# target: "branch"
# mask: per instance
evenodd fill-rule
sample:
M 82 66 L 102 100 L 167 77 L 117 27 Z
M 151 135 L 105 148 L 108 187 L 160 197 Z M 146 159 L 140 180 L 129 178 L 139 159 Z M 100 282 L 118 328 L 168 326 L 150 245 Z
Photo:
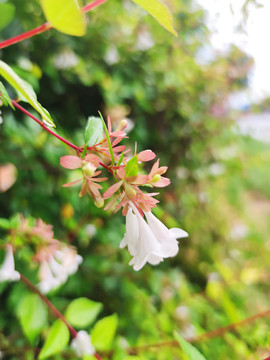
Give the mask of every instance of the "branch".
M 20 274 L 20 279 L 35 293 L 45 302 L 48 307 L 56 317 L 61 319 L 64 322 L 68 329 L 72 338 L 75 338 L 77 335 L 77 331 L 67 322 L 65 318 L 53 304 L 48 300 L 46 296 L 39 291 L 37 287 L 30 282 L 24 275 Z
M 197 343 L 201 341 L 206 341 L 216 337 L 222 336 L 224 334 L 229 331 L 234 330 L 239 327 L 245 325 L 254 321 L 257 319 L 269 316 L 270 314 L 270 309 L 266 310 L 266 311 L 259 313 L 235 323 L 229 324 L 228 326 L 222 327 L 212 331 L 207 332 L 192 339 L 188 340 L 191 343 Z M 175 340 L 163 341 L 165 342 L 156 343 L 148 345 L 144 345 L 132 347 L 126 349 L 129 354 L 134 355 L 141 351 L 146 350 L 150 348 L 158 348 L 166 346 L 179 346 L 179 342 Z M 270 357 L 264 360 L 270 360 Z M 112 356 L 112 353 L 108 354 Z
M 54 27 L 48 22 L 44 23 L 44 24 L 24 33 L 4 41 L 0 43 L 0 49 L 2 49 L 9 46 L 41 33 L 51 29 Z M 96 0 L 82 8 L 81 11 L 84 13 L 88 12 L 93 9 L 104 3 L 109 0 Z

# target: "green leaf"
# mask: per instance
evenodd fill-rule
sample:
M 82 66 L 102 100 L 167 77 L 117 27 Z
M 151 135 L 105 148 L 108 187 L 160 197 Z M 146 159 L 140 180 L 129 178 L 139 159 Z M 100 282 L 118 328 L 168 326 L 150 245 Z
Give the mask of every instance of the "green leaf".
M 160 24 L 162 26 L 168 31 L 173 34 L 173 35 L 178 36 L 178 35 L 174 29 L 173 26 L 172 20 L 172 16 L 170 12 L 166 6 L 157 0 L 133 0 L 133 3 L 134 2 L 140 6 L 156 19 Z
M 22 95 L 24 100 L 28 102 L 41 116 L 43 120 L 47 124 L 53 126 L 55 126 L 53 121 L 48 111 L 44 108 L 41 105 L 37 100 L 36 95 L 33 89 L 30 84 L 27 83 L 18 76 L 7 64 L 0 60 L 0 75 L 4 77 L 6 81 L 10 83 L 16 90 L 18 92 Z
M 192 345 L 181 337 L 175 330 L 174 332 L 174 336 L 176 340 L 177 340 L 183 351 L 187 356 L 189 360 L 206 360 L 204 356 Z
M 0 20 L 0 31 L 6 27 L 12 20 L 14 18 L 15 12 L 15 6 L 9 3 L 0 3 L 0 15 L 1 13 Z
M 92 146 L 100 142 L 103 138 L 103 125 L 102 120 L 98 117 L 96 117 L 92 116 L 88 118 L 88 121 L 85 130 L 84 138 L 85 144 L 89 145 L 87 146 Z
M 3 102 L 4 105 L 7 106 L 9 105 L 14 111 L 15 109 L 6 90 L 2 82 L 0 80 L 0 98 Z
M 116 313 L 112 315 L 104 318 L 97 322 L 94 327 L 91 333 L 91 338 L 93 345 L 96 349 L 100 351 L 109 350 L 111 346 L 117 328 L 118 322 L 118 317 Z
M 56 29 L 66 34 L 76 36 L 83 36 L 86 31 L 86 23 L 84 15 L 80 8 L 77 0 L 42 0 L 41 3 L 45 16 L 51 25 Z
M 42 349 L 39 355 L 38 359 L 44 359 L 52 355 L 56 354 L 60 352 L 65 348 L 69 341 L 69 337 L 70 337 L 68 328 L 67 327 L 60 318 L 54 322 L 54 323 L 49 332 L 48 336 Z
M 41 332 L 47 323 L 47 317 L 48 315 L 47 308 L 38 295 L 34 294 L 27 294 L 21 301 L 19 305 L 17 314 L 21 324 L 24 333 L 32 345 L 37 337 Z
M 135 156 L 128 161 L 126 165 L 125 171 L 126 173 L 126 177 L 129 177 L 138 175 L 138 159 L 136 154 Z
M 75 300 L 71 302 L 66 311 L 65 316 L 68 322 L 73 326 L 80 328 L 84 328 L 88 326 L 93 323 L 102 308 L 102 304 L 83 297 L 81 298 L 75 299 Z

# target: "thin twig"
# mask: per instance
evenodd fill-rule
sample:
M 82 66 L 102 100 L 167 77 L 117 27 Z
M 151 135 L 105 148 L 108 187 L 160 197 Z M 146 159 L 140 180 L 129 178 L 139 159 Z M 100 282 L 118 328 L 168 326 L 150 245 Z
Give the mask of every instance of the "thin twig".
M 48 300 L 46 296 L 39 291 L 37 287 L 30 282 L 24 275 L 20 274 L 20 279 L 35 293 L 45 302 L 48 307 L 57 318 L 59 318 L 64 322 L 68 329 L 72 338 L 75 338 L 77 335 L 77 331 L 67 322 L 65 318 L 55 306 Z
M 21 111 L 25 114 L 31 118 L 36 122 L 43 128 L 48 132 L 61 141 L 72 148 L 80 152 L 82 152 L 82 149 L 68 141 L 59 135 L 57 134 L 49 128 L 40 120 L 33 115 L 20 105 L 14 100 L 11 100 L 12 104 Z
M 55 306 L 49 301 L 45 295 L 40 292 L 38 288 L 27 279 L 24 275 L 20 274 L 20 279 L 35 293 L 44 301 L 55 317 L 59 318 L 60 319 L 64 322 L 68 329 L 72 338 L 76 338 L 77 334 L 77 331 L 69 324 L 65 318 Z M 102 360 L 102 358 L 96 353 L 93 354 L 97 360 Z

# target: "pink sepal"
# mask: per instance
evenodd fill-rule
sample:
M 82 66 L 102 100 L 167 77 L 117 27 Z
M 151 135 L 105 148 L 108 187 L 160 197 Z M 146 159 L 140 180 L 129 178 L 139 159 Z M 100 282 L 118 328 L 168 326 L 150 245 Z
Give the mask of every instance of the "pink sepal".
M 139 161 L 144 161 L 142 162 L 153 160 L 156 156 L 156 155 L 153 151 L 149 150 L 144 150 L 146 151 L 141 151 L 137 156 Z
M 70 187 L 76 184 L 82 180 L 83 179 L 79 179 L 72 182 L 61 185 L 64 187 Z
M 124 181 L 121 181 L 113 185 L 108 189 L 107 189 L 103 195 L 103 198 L 106 199 L 110 198 L 121 186 L 123 182 Z
M 158 181 L 152 184 L 153 186 L 158 187 L 165 187 L 169 185 L 170 183 L 170 179 L 164 177 L 160 177 L 162 178 Z
M 82 160 L 78 157 L 76 156 L 68 155 L 60 158 L 60 163 L 64 168 L 71 169 L 75 169 L 80 168 L 82 164 Z

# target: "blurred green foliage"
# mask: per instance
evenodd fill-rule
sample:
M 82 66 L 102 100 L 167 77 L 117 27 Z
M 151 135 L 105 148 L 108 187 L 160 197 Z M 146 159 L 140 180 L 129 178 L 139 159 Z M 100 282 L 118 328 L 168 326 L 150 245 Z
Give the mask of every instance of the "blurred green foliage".
M 126 115 L 135 124 L 126 141 L 131 147 L 136 140 L 139 151 L 150 148 L 161 158 L 161 165 L 168 165 L 172 185 L 159 194 L 160 206 L 154 212 L 168 227 L 178 226 L 188 231 L 190 237 L 181 241 L 179 254 L 156 267 L 146 266 L 138 273 L 128 266 L 130 255 L 126 250 L 119 250 L 119 244 L 125 231 L 124 219 L 120 213 L 115 215 L 96 208 L 90 198 L 78 198 L 79 189 L 61 187 L 72 175 L 59 166 L 59 157 L 73 152 L 17 111 L 2 108 L 0 164 L 13 163 L 18 171 L 17 181 L 10 189 L 0 194 L 0 216 L 7 219 L 17 213 L 42 219 L 46 222 L 52 224 L 57 238 L 77 246 L 84 260 L 77 273 L 61 288 L 48 297 L 64 313 L 71 301 L 81 296 L 103 304 L 98 320 L 116 313 L 119 319 L 116 338 L 108 345 L 113 352 L 103 354 L 103 359 L 150 360 L 184 359 L 184 355 L 178 346 L 150 347 L 128 353 L 125 348 L 173 340 L 173 330 L 189 339 L 263 311 L 269 307 L 269 233 L 270 195 L 268 180 L 270 151 L 269 146 L 239 134 L 225 104 L 230 93 L 247 85 L 247 74 L 253 61 L 233 46 L 224 57 L 216 55 L 212 61 L 202 59 L 201 51 L 206 48 L 212 51 L 203 11 L 191 0 L 169 0 L 168 4 L 174 16 L 174 26 L 180 37 L 174 38 L 142 10 L 130 1 L 111 0 L 88 15 L 87 34 L 79 39 L 51 30 L 0 51 L 0 57 L 33 86 L 42 105 L 49 110 L 56 123 L 58 133 L 78 145 L 84 145 L 84 130 L 89 116 L 97 116 L 99 110 L 111 116 L 114 126 Z M 30 293 L 21 283 L 11 284 L 0 284 L 1 304 L 0 331 L 0 347 L 5 359 L 34 359 L 48 334 L 48 324 L 38 337 L 32 336 L 33 349 L 23 334 L 23 329 L 18 322 L 22 300 Z M 260 359 L 267 356 L 267 333 L 270 321 L 263 318 L 212 339 L 199 341 L 195 344 L 207 359 Z M 45 21 L 38 0 L 11 0 L 7 2 L 16 7 L 14 20 L 0 32 L 2 41 L 37 26 Z M 16 255 L 17 268 L 34 282 L 30 258 L 22 249 Z M 62 355 L 55 355 L 54 359 L 75 358 L 67 349 Z M 55 320 L 50 315 L 49 324 Z

